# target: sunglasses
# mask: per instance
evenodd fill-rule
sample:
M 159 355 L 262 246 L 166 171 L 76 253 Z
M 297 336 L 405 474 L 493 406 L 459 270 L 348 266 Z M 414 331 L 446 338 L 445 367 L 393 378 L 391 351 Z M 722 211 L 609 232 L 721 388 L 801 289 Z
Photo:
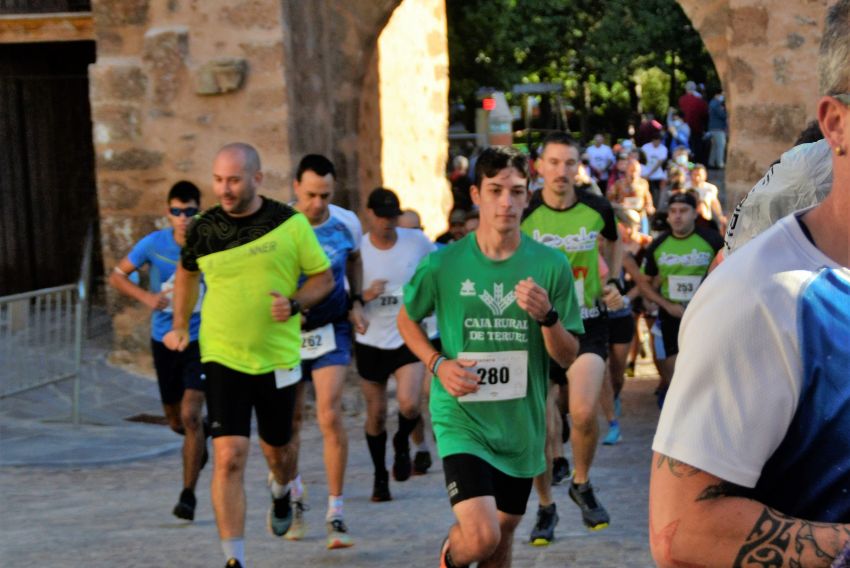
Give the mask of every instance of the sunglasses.
M 828 95 L 836 99 L 845 105 L 849 107 L 850 107 L 850 93 L 846 93 L 842 94 L 836 94 Z
M 199 208 L 195 207 L 188 207 L 184 208 L 174 207 L 170 207 L 169 210 L 171 215 L 177 217 L 184 215 L 190 218 L 195 216 L 199 212 Z

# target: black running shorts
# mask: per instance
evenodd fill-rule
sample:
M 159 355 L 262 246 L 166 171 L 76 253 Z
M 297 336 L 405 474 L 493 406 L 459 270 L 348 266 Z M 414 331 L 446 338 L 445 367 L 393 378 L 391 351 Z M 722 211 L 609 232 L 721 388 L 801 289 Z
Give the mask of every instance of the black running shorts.
M 608 341 L 610 345 L 617 344 L 630 344 L 634 338 L 635 326 L 634 316 L 630 313 L 624 316 L 613 318 L 608 318 L 609 337 Z
M 608 354 L 608 345 L 609 333 L 607 317 L 602 316 L 582 320 L 585 329 L 585 333 L 579 336 L 579 356 L 588 353 L 593 353 L 599 355 L 603 360 L 607 360 Z
M 251 375 L 237 371 L 215 362 L 203 363 L 208 390 L 207 395 L 208 416 L 212 437 L 232 435 L 250 437 L 252 409 L 255 409 L 259 436 L 263 441 L 272 446 L 282 446 L 288 443 L 292 434 L 296 388 L 295 384 L 280 388 L 276 387 L 275 376 L 273 372 L 257 375 Z
M 197 341 L 192 341 L 183 352 L 172 351 L 161 342 L 152 339 L 151 344 L 154 366 L 156 371 L 161 400 L 164 405 L 180 404 L 185 389 L 192 389 L 203 392 L 205 387 L 200 358 L 199 346 Z
M 659 317 L 665 353 L 667 357 L 677 355 L 679 351 L 678 340 L 678 335 L 681 322 L 681 318 L 675 318 L 659 307 Z
M 384 384 L 388 381 L 390 375 L 403 366 L 420 361 L 404 344 L 396 349 L 385 350 L 355 342 L 355 354 L 358 373 L 364 380 Z
M 452 506 L 472 498 L 486 496 L 494 496 L 498 510 L 507 514 L 522 516 L 526 510 L 526 505 L 532 488 L 533 478 L 520 478 L 507 475 L 479 457 L 469 454 L 454 454 L 443 458 L 443 466 L 448 494 Z
M 560 386 L 566 386 L 567 384 L 566 369 L 562 367 L 553 359 L 549 357 L 549 380 L 554 383 Z

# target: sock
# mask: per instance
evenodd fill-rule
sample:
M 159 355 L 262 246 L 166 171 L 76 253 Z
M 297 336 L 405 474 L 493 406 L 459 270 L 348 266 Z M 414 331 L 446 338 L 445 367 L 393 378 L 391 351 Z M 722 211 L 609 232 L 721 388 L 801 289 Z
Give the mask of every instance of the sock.
M 429 447 L 426 440 L 423 439 L 421 443 L 417 445 L 416 449 L 417 453 L 422 452 L 430 452 Z
M 227 561 L 228 560 L 233 557 L 240 562 L 243 566 L 245 565 L 244 556 L 244 537 L 239 537 L 237 538 L 225 539 L 221 541 L 221 546 Z
M 409 436 L 416 426 L 420 419 L 419 415 L 412 419 L 404 417 L 400 412 L 398 415 L 398 422 L 399 428 L 393 439 L 394 447 L 400 449 L 409 448 Z
M 341 495 L 337 496 L 329 495 L 328 500 L 328 508 L 326 516 L 326 520 L 329 521 L 333 519 L 339 519 L 343 518 L 343 496 Z
M 385 474 L 387 473 L 385 460 L 387 435 L 386 430 L 377 436 L 372 436 L 367 433 L 366 437 L 370 455 L 373 462 L 376 475 L 381 473 Z
M 304 493 L 304 488 L 300 474 L 298 474 L 295 478 L 290 484 L 291 492 L 291 497 L 293 501 L 300 501 Z
M 272 495 L 275 499 L 278 499 L 285 496 L 290 489 L 290 484 L 280 484 L 273 476 L 270 488 Z

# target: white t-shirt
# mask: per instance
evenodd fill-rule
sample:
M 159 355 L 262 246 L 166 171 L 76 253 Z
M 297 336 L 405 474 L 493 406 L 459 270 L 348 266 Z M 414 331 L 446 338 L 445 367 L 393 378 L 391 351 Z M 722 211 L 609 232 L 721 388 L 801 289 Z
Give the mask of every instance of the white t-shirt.
M 362 226 L 359 219 L 355 213 L 349 210 L 333 204 L 329 204 L 329 211 L 331 216 L 341 221 L 349 230 L 354 240 L 354 246 L 353 251 L 359 251 L 361 244 L 363 234 L 362 230 Z
M 595 169 L 600 172 L 600 179 L 605 180 L 608 178 L 608 170 L 615 161 L 615 157 L 612 150 L 609 146 L 603 144 L 598 147 L 591 145 L 585 149 L 591 166 Z
M 666 172 L 664 167 L 664 163 L 668 157 L 668 150 L 664 144 L 660 144 L 656 148 L 651 142 L 643 145 L 641 149 L 646 157 L 646 164 L 642 168 L 642 177 L 651 180 L 662 180 L 666 179 Z M 659 161 L 662 165 L 652 174 L 649 173 Z
M 772 479 L 783 487 L 773 498 L 756 494 L 756 498 L 786 514 L 822 516 L 816 511 L 806 511 L 807 504 L 825 500 L 847 513 L 850 503 L 845 493 L 849 474 L 829 473 L 847 471 L 850 460 L 849 412 L 850 398 L 850 269 L 839 266 L 809 242 L 794 215 L 789 215 L 726 260 L 707 278 L 684 314 L 679 335 L 680 352 L 653 444 L 654 450 L 740 486 L 760 489 Z M 799 507 L 781 502 L 798 499 Z
M 398 239 L 392 248 L 387 250 L 380 250 L 372 244 L 369 233 L 365 234 L 361 246 L 361 255 L 363 267 L 363 286 L 364 290 L 370 286 L 373 281 L 382 279 L 387 281 L 383 295 L 365 304 L 364 309 L 369 325 L 366 334 L 356 334 L 356 341 L 362 344 L 387 350 L 399 348 L 404 343 L 397 329 L 396 318 L 403 303 L 402 288 L 411 279 L 421 259 L 437 248 L 420 229 L 397 228 Z
M 705 215 L 706 219 L 711 220 L 713 216 L 712 207 L 712 203 L 718 201 L 718 196 L 719 194 L 717 186 L 708 182 L 704 182 L 701 187 L 693 187 L 698 193 L 700 200 L 705 205 Z

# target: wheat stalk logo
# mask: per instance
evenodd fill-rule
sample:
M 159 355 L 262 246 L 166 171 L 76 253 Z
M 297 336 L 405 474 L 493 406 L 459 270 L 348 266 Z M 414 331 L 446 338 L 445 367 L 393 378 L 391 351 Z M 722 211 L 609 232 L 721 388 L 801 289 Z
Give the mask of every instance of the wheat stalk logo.
M 504 283 L 494 284 L 494 290 L 492 296 L 489 291 L 484 291 L 479 297 L 491 310 L 495 316 L 501 316 L 506 309 L 516 300 L 516 296 L 513 290 L 504 296 Z

